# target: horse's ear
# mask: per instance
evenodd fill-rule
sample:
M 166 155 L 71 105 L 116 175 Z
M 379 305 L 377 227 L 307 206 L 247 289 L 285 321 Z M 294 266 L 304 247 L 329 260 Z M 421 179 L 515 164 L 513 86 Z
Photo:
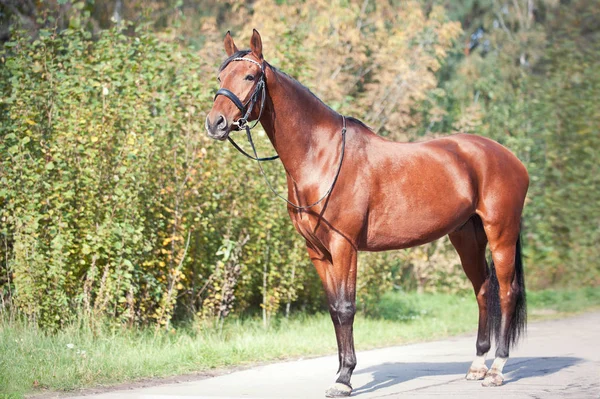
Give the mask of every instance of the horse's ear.
M 224 43 L 224 47 L 226 52 L 228 56 L 231 56 L 238 51 L 238 49 L 234 42 L 232 37 L 231 36 L 230 31 L 228 31 L 225 36 Z
M 264 59 L 263 58 L 262 49 L 262 43 L 261 38 L 259 32 L 255 29 L 254 28 L 250 43 L 250 47 L 252 54 L 260 60 Z

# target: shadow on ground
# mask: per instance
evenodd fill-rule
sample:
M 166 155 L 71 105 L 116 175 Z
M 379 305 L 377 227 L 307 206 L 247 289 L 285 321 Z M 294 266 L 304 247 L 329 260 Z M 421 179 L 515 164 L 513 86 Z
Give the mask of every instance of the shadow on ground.
M 394 362 L 396 363 L 386 363 L 356 371 L 355 374 L 372 374 L 373 378 L 370 382 L 353 390 L 353 395 L 358 395 L 376 391 L 384 388 L 391 387 L 421 377 L 432 377 L 444 375 L 457 375 L 457 379 L 461 379 L 470 366 L 470 362 L 457 362 L 435 363 L 418 362 L 412 363 Z M 550 374 L 577 364 L 583 361 L 583 359 L 572 357 L 520 357 L 510 358 L 504 370 L 505 380 L 506 385 L 513 383 L 522 379 Z M 487 365 L 491 366 L 492 360 L 488 360 Z

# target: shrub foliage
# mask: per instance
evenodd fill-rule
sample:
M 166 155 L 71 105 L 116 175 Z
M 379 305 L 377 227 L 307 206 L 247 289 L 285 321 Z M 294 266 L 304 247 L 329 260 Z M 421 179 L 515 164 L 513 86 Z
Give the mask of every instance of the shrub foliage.
M 12 30 L 0 53 L 0 295 L 2 310 L 11 306 L 43 326 L 56 330 L 76 316 L 125 324 L 151 324 L 168 329 L 171 319 L 197 317 L 219 324 L 231 313 L 260 312 L 265 323 L 277 312 L 320 309 L 323 302 L 320 283 L 282 204 L 274 202 L 253 165 L 224 144 L 212 144 L 204 134 L 204 119 L 216 86 L 216 69 L 223 56 L 222 33 L 233 28 L 238 46 L 244 47 L 253 26 L 262 31 L 267 60 L 304 83 L 335 110 L 361 118 L 382 135 L 405 141 L 463 131 L 491 136 L 516 152 L 527 166 L 533 179 L 524 219 L 528 277 L 537 288 L 576 281 L 598 285 L 598 157 L 600 116 L 593 101 L 599 94 L 599 40 L 592 6 L 584 1 L 573 2 L 574 9 L 552 1 L 515 2 L 502 6 L 494 2 L 475 3 L 338 1 L 332 7 L 320 1 L 208 1 L 198 9 L 182 1 L 173 7 L 161 0 L 146 0 L 110 9 L 108 1 L 40 3 L 35 13 L 13 6 L 25 31 Z M 361 255 L 359 270 L 359 308 L 368 314 L 384 290 L 400 286 L 406 289 L 454 291 L 470 289 L 450 244 L 444 241 L 409 251 Z M 282 165 L 269 165 L 268 174 L 279 190 L 285 192 Z M 120 17 L 140 19 L 146 11 L 161 15 L 149 23 L 125 24 Z M 469 34 L 478 23 L 485 33 L 478 47 L 470 47 Z M 260 152 L 273 150 L 259 130 Z

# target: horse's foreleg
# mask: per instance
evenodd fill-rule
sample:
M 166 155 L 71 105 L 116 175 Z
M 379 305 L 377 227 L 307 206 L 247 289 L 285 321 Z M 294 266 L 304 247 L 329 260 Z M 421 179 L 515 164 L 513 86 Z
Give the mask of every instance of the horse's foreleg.
M 356 365 L 356 358 L 353 339 L 353 323 L 355 311 L 355 303 L 354 299 L 345 298 L 342 296 L 335 299 L 331 299 L 329 304 L 331 317 L 334 325 L 338 347 L 339 363 L 339 375 L 335 384 L 328 388 L 326 392 L 326 397 L 341 397 L 350 395 L 352 388 L 350 382 L 353 371 Z
M 339 375 L 336 381 L 326 392 L 326 397 L 341 397 L 350 396 L 352 389 L 350 381 L 356 362 L 356 358 L 353 339 L 353 324 L 356 307 L 355 302 L 357 253 L 353 246 L 345 241 L 333 248 L 330 256 L 324 256 L 309 247 L 309 254 L 320 276 L 327 295 L 330 314 L 334 325 L 338 347 L 339 363 Z

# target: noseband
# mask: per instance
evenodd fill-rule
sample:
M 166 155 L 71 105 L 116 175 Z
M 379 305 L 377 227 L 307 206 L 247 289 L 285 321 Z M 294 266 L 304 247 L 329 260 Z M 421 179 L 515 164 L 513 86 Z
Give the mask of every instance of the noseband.
M 220 94 L 226 97 L 240 110 L 243 116 L 232 123 L 238 131 L 244 129 L 246 130 L 247 138 L 253 147 L 253 143 L 250 130 L 256 126 L 262 115 L 264 107 L 266 95 L 265 73 L 264 64 L 263 65 L 251 59 L 242 57 L 238 57 L 231 60 L 234 61 L 247 61 L 258 65 L 261 70 L 261 75 L 249 99 L 245 104 L 232 92 L 225 88 L 221 88 L 216 92 L 213 103 Z M 279 155 L 269 157 L 261 158 L 249 154 L 245 151 L 228 135 L 227 139 L 236 149 L 248 158 L 258 161 L 268 161 L 278 159 Z M 248 125 L 248 119 L 252 111 L 258 100 L 259 94 L 261 97 L 261 102 L 259 115 L 252 127 Z

